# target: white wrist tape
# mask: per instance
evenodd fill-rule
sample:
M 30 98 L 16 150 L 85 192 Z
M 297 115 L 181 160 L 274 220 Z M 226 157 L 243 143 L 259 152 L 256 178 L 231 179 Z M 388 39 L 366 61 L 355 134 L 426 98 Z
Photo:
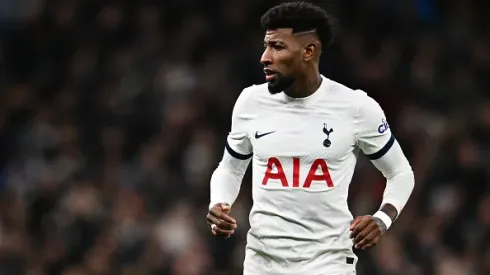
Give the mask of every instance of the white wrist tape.
M 386 229 L 389 229 L 392 223 L 392 221 L 390 217 L 385 213 L 382 211 L 378 211 L 372 216 L 378 218 L 386 225 Z

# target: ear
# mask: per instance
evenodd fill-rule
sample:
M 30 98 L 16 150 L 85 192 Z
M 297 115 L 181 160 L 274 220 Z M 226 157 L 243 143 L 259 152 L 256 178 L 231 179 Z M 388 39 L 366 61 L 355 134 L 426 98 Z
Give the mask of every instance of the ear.
M 307 44 L 306 44 L 303 49 L 303 58 L 305 62 L 308 61 L 312 60 L 316 56 L 318 48 L 318 46 L 315 42 L 311 42 Z

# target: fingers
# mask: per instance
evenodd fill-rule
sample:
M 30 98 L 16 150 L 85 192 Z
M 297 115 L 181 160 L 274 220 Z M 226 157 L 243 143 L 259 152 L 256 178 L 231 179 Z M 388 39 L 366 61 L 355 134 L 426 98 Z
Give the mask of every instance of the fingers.
M 219 229 L 226 230 L 232 230 L 236 229 L 237 225 L 233 223 L 230 223 L 215 217 L 212 215 L 208 214 L 207 218 L 208 224 L 212 224 L 216 225 Z
M 357 244 L 355 246 L 356 249 L 367 249 L 372 247 L 376 245 L 379 240 L 381 236 L 381 231 L 377 232 L 376 231 L 372 231 L 363 239 Z
M 232 237 L 230 236 L 234 234 L 234 230 L 225 230 L 219 229 L 216 225 L 212 224 L 211 227 L 211 233 L 215 236 L 223 237 L 227 238 Z
M 224 236 L 228 237 L 232 235 L 237 227 L 236 220 L 232 218 L 228 215 L 223 212 L 224 211 L 229 212 L 230 208 L 227 204 L 217 204 L 216 206 L 212 207 L 207 216 L 207 222 L 211 227 L 211 231 L 213 235 L 218 236 Z
M 227 214 L 228 214 L 230 210 L 230 206 L 227 204 L 221 204 L 220 206 L 222 211 Z
M 362 219 L 363 218 L 361 215 L 360 217 L 356 217 L 352 223 L 351 222 L 350 228 L 350 230 L 351 232 Z
M 225 221 L 208 214 L 207 220 L 209 225 L 216 225 L 212 227 L 214 227 L 214 231 L 219 235 L 229 235 L 233 234 L 235 229 L 238 228 L 236 224 L 229 223 Z
M 357 219 L 353 221 L 353 223 L 356 222 L 356 223 L 353 227 L 351 224 L 351 233 L 350 238 L 352 239 L 356 238 L 361 231 L 364 230 L 369 223 L 371 219 L 368 218 L 370 217 L 364 216 L 363 217 L 359 217 L 359 219 L 355 218 Z M 355 221 L 357 220 L 357 222 Z
M 372 222 L 368 221 L 364 228 L 362 229 L 360 229 L 360 231 L 354 238 L 354 242 L 356 245 L 360 243 L 362 241 L 372 232 L 380 231 L 377 225 L 374 221 Z
M 225 210 L 226 208 L 224 207 L 216 206 L 212 208 L 211 209 L 209 212 L 211 215 L 217 218 L 225 221 L 229 223 L 236 224 L 236 220 L 235 220 L 228 215 L 224 212 L 223 211 L 229 211 L 229 207 Z
M 371 247 L 375 245 L 381 236 L 382 233 L 379 227 L 371 216 L 365 216 L 360 219 L 357 223 L 352 230 L 351 237 L 353 240 L 356 249 L 366 249 Z

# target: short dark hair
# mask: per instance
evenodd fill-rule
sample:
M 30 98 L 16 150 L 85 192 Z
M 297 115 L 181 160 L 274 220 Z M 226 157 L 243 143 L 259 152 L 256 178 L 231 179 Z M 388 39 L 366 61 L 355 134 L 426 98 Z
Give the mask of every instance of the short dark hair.
M 261 18 L 261 25 L 264 31 L 273 29 L 284 28 L 292 28 L 294 33 L 307 31 L 315 29 L 320 41 L 325 48 L 333 42 L 334 37 L 333 18 L 327 14 L 325 10 L 313 4 L 301 1 L 299 2 L 289 2 L 280 4 L 269 9 Z

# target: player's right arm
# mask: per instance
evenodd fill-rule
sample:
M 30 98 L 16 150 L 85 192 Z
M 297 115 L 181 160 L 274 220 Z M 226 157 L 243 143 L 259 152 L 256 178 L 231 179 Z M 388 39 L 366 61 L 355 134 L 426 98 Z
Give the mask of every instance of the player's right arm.
M 210 183 L 210 197 L 209 212 L 207 220 L 211 227 L 212 233 L 216 235 L 228 236 L 234 233 L 236 226 L 236 221 L 228 215 L 231 206 L 235 201 L 238 196 L 243 178 L 251 159 L 253 152 L 247 129 L 247 127 L 253 117 L 250 109 L 249 98 L 251 92 L 251 88 L 246 88 L 239 96 L 234 106 L 232 115 L 231 130 L 227 137 L 224 153 L 222 159 L 212 175 Z

